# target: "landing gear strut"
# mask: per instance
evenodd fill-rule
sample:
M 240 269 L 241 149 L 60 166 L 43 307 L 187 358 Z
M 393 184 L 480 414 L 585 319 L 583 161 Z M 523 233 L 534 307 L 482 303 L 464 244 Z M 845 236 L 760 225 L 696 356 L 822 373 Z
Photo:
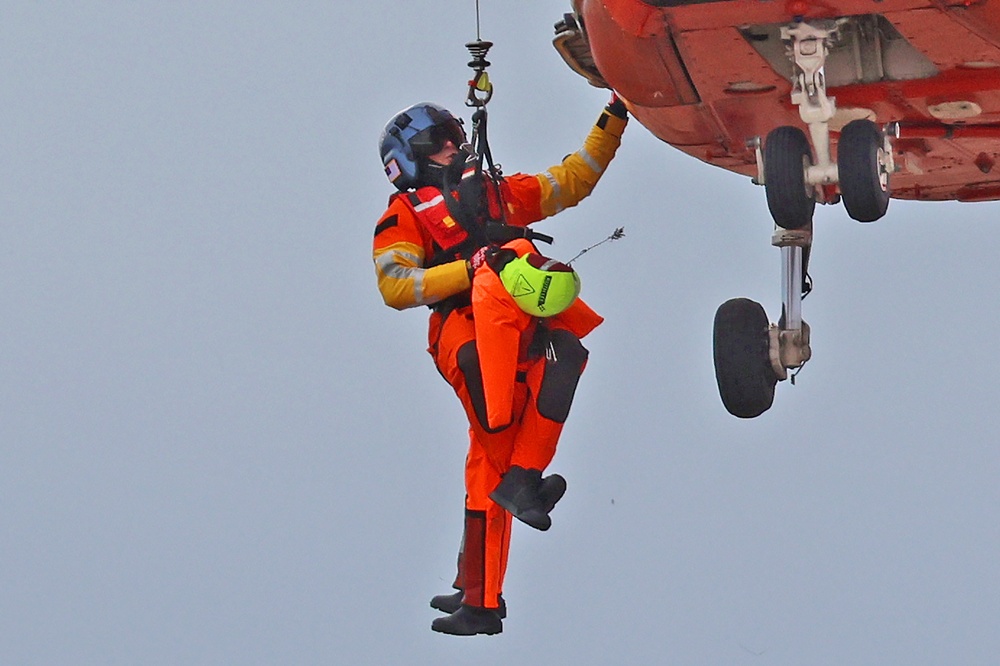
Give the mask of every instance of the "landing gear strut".
M 715 316 L 713 350 L 717 383 L 724 406 L 733 415 L 742 418 L 755 418 L 772 406 L 776 382 L 789 378 L 788 370 L 801 368 L 811 357 L 809 325 L 801 318 L 801 303 L 804 292 L 808 289 L 807 272 L 808 255 L 812 237 L 812 221 L 798 229 L 777 228 L 771 242 L 782 250 L 782 315 L 777 325 L 770 323 L 761 304 L 745 298 L 732 299 L 719 307 Z
M 836 113 L 835 100 L 827 96 L 824 64 L 843 24 L 851 18 L 792 24 L 780 30 L 795 68 L 791 98 L 809 132 L 793 126 L 780 126 L 770 132 L 762 145 L 758 136 L 747 144 L 756 149 L 758 168 L 757 182 L 765 186 L 768 207 L 776 226 L 771 243 L 782 251 L 782 313 L 778 324 L 769 324 L 762 305 L 747 299 L 730 299 L 717 310 L 714 326 L 714 357 L 716 377 L 723 404 L 730 413 L 741 418 L 755 418 L 771 407 L 776 383 L 789 377 L 788 371 L 800 369 L 811 357 L 809 325 L 802 319 L 801 301 L 808 288 L 807 263 L 812 240 L 812 221 L 816 202 L 831 203 L 842 197 L 850 217 L 860 221 L 873 221 L 885 215 L 889 198 L 888 180 L 895 167 L 889 133 L 879 129 L 872 121 L 863 119 L 850 122 L 841 131 L 836 162 L 831 159 L 829 123 Z

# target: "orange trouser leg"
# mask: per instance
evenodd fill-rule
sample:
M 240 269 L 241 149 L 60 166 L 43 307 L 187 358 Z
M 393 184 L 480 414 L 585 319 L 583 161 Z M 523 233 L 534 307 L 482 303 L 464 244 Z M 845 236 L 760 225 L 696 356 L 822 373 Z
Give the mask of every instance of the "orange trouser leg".
M 512 517 L 488 498 L 509 465 L 516 429 L 507 428 L 496 431 L 487 430 L 481 422 L 482 409 L 475 404 L 482 401 L 481 379 L 477 379 L 478 363 L 460 362 L 460 349 L 468 354 L 476 337 L 470 309 L 464 308 L 451 313 L 443 325 L 432 320 L 432 338 L 430 350 L 441 373 L 452 386 L 463 406 L 470 424 L 470 444 L 465 466 L 466 496 L 465 526 L 460 567 L 464 603 L 481 607 L 497 608 L 506 568 Z M 527 389 L 523 383 L 513 392 L 512 405 L 521 410 L 527 396 Z
M 466 533 L 463 553 L 463 602 L 469 605 L 491 608 L 497 608 L 499 596 L 502 591 L 508 553 L 512 519 L 508 513 L 489 499 L 488 495 L 500 480 L 500 472 L 493 464 L 477 437 L 472 433 L 466 467 Z
M 471 300 L 474 314 L 476 339 L 479 350 L 487 413 L 487 425 L 491 428 L 499 428 L 510 424 L 515 417 L 511 390 L 515 383 L 518 362 L 528 341 L 522 339 L 526 331 L 534 330 L 535 319 L 520 308 L 507 291 L 497 274 L 487 265 L 482 265 L 477 271 L 473 279 Z M 531 243 L 523 238 L 507 242 L 503 247 L 515 251 L 518 257 L 535 250 Z
M 472 295 L 476 339 L 482 376 L 488 423 L 489 428 L 499 428 L 510 424 L 513 419 L 513 389 L 515 385 L 523 333 L 533 325 L 533 318 L 518 307 L 501 282 L 499 276 L 486 266 L 481 266 L 474 277 Z
M 545 366 L 545 359 L 543 358 L 532 364 L 527 373 L 527 385 L 532 398 L 525 407 L 514 440 L 510 463 L 528 469 L 545 470 L 551 462 L 555 454 L 558 441 L 563 425 L 540 415 L 535 397 L 539 393 Z
M 466 522 L 462 553 L 461 575 L 465 604 L 496 608 L 506 569 L 511 529 L 511 515 L 488 499 L 511 464 L 543 470 L 550 464 L 586 353 L 574 335 L 585 335 L 602 320 L 580 300 L 566 313 L 570 316 L 553 318 L 550 324 L 563 330 L 550 332 L 550 346 L 562 365 L 563 382 L 553 382 L 545 369 L 555 362 L 541 358 L 522 362 L 525 332 L 534 333 L 534 319 L 522 312 L 511 299 L 492 270 L 480 282 L 480 300 L 471 307 L 454 310 L 442 324 L 438 315 L 432 317 L 430 349 L 438 368 L 452 386 L 465 409 L 470 426 L 470 446 L 466 461 Z M 500 326 L 476 325 L 482 304 L 489 303 L 487 311 L 504 323 Z M 501 404 L 500 418 L 490 418 L 491 402 Z M 526 381 L 517 381 L 518 371 L 525 373 Z M 576 358 L 576 364 L 564 362 L 567 357 Z M 570 336 L 569 342 L 558 336 Z
M 555 454 L 557 443 L 572 404 L 578 382 L 586 365 L 588 352 L 577 337 L 568 330 L 560 329 L 542 331 L 545 355 L 533 361 L 527 372 L 527 387 L 532 398 L 520 421 L 512 452 L 511 465 L 544 470 Z

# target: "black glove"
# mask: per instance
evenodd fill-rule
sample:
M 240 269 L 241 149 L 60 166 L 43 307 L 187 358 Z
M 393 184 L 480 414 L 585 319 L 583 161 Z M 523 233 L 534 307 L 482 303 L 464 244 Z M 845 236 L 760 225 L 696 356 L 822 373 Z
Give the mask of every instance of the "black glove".
M 605 109 L 608 113 L 621 119 L 628 119 L 628 113 L 627 108 L 623 101 L 614 92 Z
M 488 266 L 497 274 L 512 260 L 518 257 L 514 250 L 507 248 L 502 248 L 491 244 L 478 249 L 466 263 L 469 274 L 470 281 L 472 280 L 477 269 L 484 264 Z
M 488 245 L 478 249 L 467 262 L 467 266 L 470 280 L 478 268 L 488 261 L 491 256 L 496 253 L 499 248 L 494 245 Z
M 511 261 L 517 258 L 517 254 L 513 249 L 505 248 L 500 248 L 495 252 L 486 257 L 486 264 L 495 272 L 499 274 L 504 267 Z

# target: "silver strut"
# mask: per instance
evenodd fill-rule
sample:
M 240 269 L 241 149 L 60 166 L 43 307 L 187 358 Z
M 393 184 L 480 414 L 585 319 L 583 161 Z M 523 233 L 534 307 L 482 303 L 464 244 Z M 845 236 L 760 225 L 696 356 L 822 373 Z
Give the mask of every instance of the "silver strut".
M 800 367 L 811 358 L 810 331 L 808 324 L 803 320 L 801 307 L 802 295 L 804 252 L 812 243 L 812 227 L 811 223 L 803 228 L 792 230 L 777 228 L 772 238 L 772 244 L 780 248 L 782 255 L 782 310 L 783 314 L 780 325 L 771 325 L 769 331 L 771 364 L 779 381 L 788 378 L 787 369 Z

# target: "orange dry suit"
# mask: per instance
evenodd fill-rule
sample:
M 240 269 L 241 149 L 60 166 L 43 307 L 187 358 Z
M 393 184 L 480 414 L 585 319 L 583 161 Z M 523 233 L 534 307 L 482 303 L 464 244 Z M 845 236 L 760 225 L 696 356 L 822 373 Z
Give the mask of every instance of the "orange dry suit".
M 391 196 L 389 206 L 376 225 L 373 252 L 379 289 L 386 304 L 399 310 L 425 304 L 431 307 L 428 350 L 442 376 L 449 382 L 465 409 L 469 425 L 470 443 L 465 466 L 465 527 L 455 587 L 464 590 L 463 604 L 496 609 L 504 580 L 512 516 L 488 498 L 510 465 L 544 470 L 552 458 L 588 353 L 579 341 L 603 320 L 580 299 L 562 314 L 541 321 L 520 311 L 489 267 L 479 267 L 473 285 L 467 260 L 483 243 L 483 235 L 471 232 L 455 218 L 447 203 L 456 201 L 455 193 L 429 186 Z M 496 187 L 486 186 L 484 196 L 488 217 L 516 230 L 577 204 L 591 192 L 616 152 L 627 121 L 605 110 L 589 133 L 582 148 L 540 174 L 516 174 L 502 178 Z M 510 377 L 490 383 L 494 419 L 488 415 L 484 373 L 489 377 Z M 512 240 L 509 246 L 519 254 L 534 250 L 528 240 Z M 483 312 L 489 312 L 489 322 L 481 322 Z

